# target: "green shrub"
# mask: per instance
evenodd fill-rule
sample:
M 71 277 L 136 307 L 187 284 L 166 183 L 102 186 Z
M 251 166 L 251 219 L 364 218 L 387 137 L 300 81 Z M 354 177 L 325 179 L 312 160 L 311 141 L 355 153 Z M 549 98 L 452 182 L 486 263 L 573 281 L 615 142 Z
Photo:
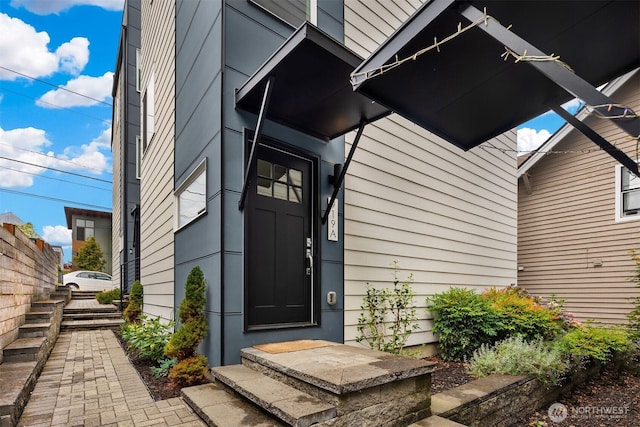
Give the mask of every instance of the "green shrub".
M 413 279 L 411 274 L 405 282 L 400 282 L 397 275 L 398 262 L 394 262 L 394 280 L 392 289 L 387 288 L 380 290 L 371 287 L 367 284 L 366 293 L 361 306 L 361 313 L 358 319 L 357 330 L 359 334 L 356 338 L 356 342 L 367 341 L 371 349 L 397 354 L 401 353 L 411 333 L 419 329 L 417 322 L 417 310 L 414 303 L 415 294 L 411 286 Z
M 142 315 L 137 323 L 125 323 L 122 327 L 121 331 L 123 340 L 127 342 L 127 352 L 136 358 L 141 359 L 149 359 L 155 362 L 160 361 L 163 357 L 164 348 L 168 341 L 174 324 L 173 322 L 163 323 L 160 318 L 150 319 Z
M 515 286 L 500 289 L 492 288 L 484 292 L 482 296 L 487 299 L 500 315 L 502 322 L 502 327 L 498 334 L 500 340 L 510 336 L 521 335 L 527 340 L 544 339 L 551 339 L 564 329 L 561 315 L 562 307 L 559 303 L 551 306 L 543 306 L 523 289 Z
M 554 342 L 554 347 L 560 351 L 571 361 L 582 362 L 590 360 L 596 360 L 603 363 L 607 363 L 615 353 L 624 353 L 631 350 L 631 341 L 629 332 L 621 327 L 595 327 L 587 324 L 586 326 L 574 329 L 565 334 Z
M 113 300 L 116 299 L 120 299 L 121 295 L 119 289 L 113 289 L 106 291 L 102 291 L 96 294 L 96 298 L 99 303 L 102 304 L 112 304 Z
M 136 323 L 142 313 L 143 297 L 143 287 L 140 281 L 137 280 L 133 282 L 131 290 L 129 297 L 129 301 L 127 306 L 123 314 L 127 323 Z
M 560 382 L 568 368 L 561 351 L 552 347 L 540 340 L 527 342 L 522 336 L 514 336 L 499 342 L 492 347 L 484 343 L 479 349 L 475 351 L 471 360 L 469 370 L 475 376 L 485 376 L 493 373 L 511 375 L 517 375 L 528 374 L 536 376 L 538 380 L 547 385 L 555 385 Z
M 202 355 L 197 355 L 180 361 L 171 368 L 169 372 L 169 378 L 176 383 L 182 386 L 189 386 L 196 385 L 208 382 L 207 374 L 208 372 L 208 362 L 206 357 Z
M 640 343 L 640 297 L 636 297 L 633 302 L 634 308 L 628 315 L 630 331 L 631 331 L 631 337 L 635 342 Z M 636 283 L 636 287 L 640 287 L 640 257 L 635 250 L 631 251 L 632 258 L 636 264 L 632 281 Z
M 180 305 L 179 310 L 179 316 L 181 324 L 178 330 L 171 336 L 164 349 L 164 355 L 170 358 L 178 357 L 179 363 L 171 369 L 183 372 L 190 371 L 189 363 L 181 364 L 184 360 L 193 360 L 190 363 L 194 364 L 193 358 L 197 358 L 200 362 L 202 358 L 206 367 L 206 357 L 197 354 L 197 347 L 207 334 L 208 328 L 206 321 L 204 310 L 206 302 L 206 282 L 202 271 L 199 266 L 195 266 L 189 273 L 185 287 L 185 296 Z M 179 382 L 186 384 L 180 380 Z
M 159 367 L 151 367 L 150 369 L 156 378 L 165 377 L 167 376 L 171 368 L 178 363 L 178 358 L 162 358 L 159 362 Z
M 469 357 L 483 344 L 491 344 L 504 327 L 500 315 L 487 299 L 469 289 L 452 287 L 446 292 L 427 298 L 427 309 L 434 314 L 434 323 L 433 332 L 439 334 L 439 343 L 442 359 L 447 360 L 463 360 Z

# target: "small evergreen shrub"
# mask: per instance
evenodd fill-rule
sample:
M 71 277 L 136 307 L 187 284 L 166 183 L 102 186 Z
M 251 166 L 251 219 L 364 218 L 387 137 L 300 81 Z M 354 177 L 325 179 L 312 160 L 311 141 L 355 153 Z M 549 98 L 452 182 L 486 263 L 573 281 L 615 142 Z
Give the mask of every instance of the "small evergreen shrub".
M 154 362 L 160 362 L 163 358 L 164 348 L 168 341 L 172 331 L 174 324 L 173 322 L 163 323 L 159 317 L 152 319 L 142 315 L 137 323 L 125 323 L 122 327 L 121 331 L 123 340 L 127 342 L 127 352 L 137 359 L 148 359 Z
M 106 291 L 102 291 L 96 294 L 96 298 L 99 303 L 102 304 L 112 304 L 113 300 L 116 299 L 120 299 L 121 295 L 119 289 L 113 289 Z
M 180 305 L 178 314 L 181 322 L 180 327 L 170 338 L 164 348 L 164 355 L 169 358 L 177 358 L 178 362 L 169 370 L 169 377 L 175 382 L 184 386 L 199 384 L 207 381 L 206 375 L 207 371 L 207 360 L 205 356 L 197 354 L 197 347 L 207 334 L 208 330 L 204 311 L 206 303 L 206 282 L 202 271 L 199 266 L 195 266 L 189 273 L 185 287 L 185 296 Z
M 208 381 L 207 375 L 208 371 L 208 362 L 205 356 L 198 354 L 198 355 L 181 360 L 170 369 L 169 374 L 169 378 L 173 381 L 184 386 L 189 386 L 201 384 Z
M 504 329 L 502 318 L 494 306 L 486 299 L 472 290 L 452 287 L 446 292 L 427 298 L 427 309 L 434 314 L 434 323 L 433 332 L 439 334 L 439 346 L 443 360 L 453 360 L 457 361 L 464 360 L 472 355 L 482 344 L 490 344 L 494 342 L 500 331 Z
M 178 358 L 163 358 L 159 360 L 159 366 L 150 368 L 151 372 L 153 373 L 156 378 L 165 377 L 167 376 L 171 368 L 178 363 Z
M 128 304 L 123 313 L 125 319 L 127 323 L 133 323 L 137 322 L 140 317 L 142 313 L 143 297 L 143 287 L 140 281 L 135 280 L 132 286 L 131 291 L 129 296 L 129 300 Z
M 406 281 L 400 282 L 397 275 L 398 264 L 393 262 L 394 280 L 392 289 L 385 288 L 380 290 L 373 288 L 367 284 L 366 293 L 361 306 L 361 313 L 358 319 L 357 330 L 359 334 L 356 338 L 356 342 L 366 341 L 372 349 L 397 354 L 401 353 L 411 333 L 419 329 L 417 322 L 417 311 L 414 301 L 415 293 L 412 288 L 413 278 L 410 274 Z
M 551 347 L 541 340 L 527 341 L 521 336 L 513 336 L 497 343 L 493 346 L 485 344 L 475 351 L 470 361 L 469 371 L 474 375 L 482 377 L 493 373 L 511 375 L 519 375 L 526 374 L 533 375 L 545 385 L 555 385 L 559 384 L 568 368 L 562 353 L 559 349 Z

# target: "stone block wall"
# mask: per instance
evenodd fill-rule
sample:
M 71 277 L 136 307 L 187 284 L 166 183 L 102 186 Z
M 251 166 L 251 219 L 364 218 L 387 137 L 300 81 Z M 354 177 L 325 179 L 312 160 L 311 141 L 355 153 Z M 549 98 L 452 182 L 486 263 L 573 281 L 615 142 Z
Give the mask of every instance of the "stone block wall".
M 25 322 L 25 315 L 30 309 L 31 302 L 37 300 L 48 299 L 51 292 L 55 291 L 58 281 L 58 273 L 59 257 L 47 243 L 40 239 L 32 239 L 28 237 L 18 228 L 12 224 L 5 223 L 0 230 L 0 350 L 15 340 L 18 334 L 18 328 Z

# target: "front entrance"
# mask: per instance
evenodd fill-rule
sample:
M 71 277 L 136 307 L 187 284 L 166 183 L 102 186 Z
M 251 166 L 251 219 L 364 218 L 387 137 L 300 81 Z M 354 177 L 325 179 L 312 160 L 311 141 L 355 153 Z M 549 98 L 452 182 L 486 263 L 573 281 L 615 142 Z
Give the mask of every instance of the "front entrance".
M 314 233 L 313 221 L 314 203 L 313 160 L 271 146 L 258 144 L 256 154 L 257 160 L 247 197 L 245 216 L 245 265 L 246 279 L 245 308 L 245 322 L 248 330 L 292 326 L 310 325 L 315 323 L 314 304 Z

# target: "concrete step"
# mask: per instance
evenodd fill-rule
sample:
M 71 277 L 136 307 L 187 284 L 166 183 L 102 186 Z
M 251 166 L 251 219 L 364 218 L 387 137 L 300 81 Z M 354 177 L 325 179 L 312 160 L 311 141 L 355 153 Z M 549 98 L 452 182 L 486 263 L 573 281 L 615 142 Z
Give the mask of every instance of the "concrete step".
M 90 311 L 92 312 L 72 313 L 63 313 L 63 321 L 74 320 L 80 320 L 103 319 L 119 319 L 122 317 L 121 313 L 117 311 L 112 311 L 96 312 Z
M 95 299 L 96 296 L 99 291 L 79 291 L 73 290 L 72 293 L 72 299 L 76 300 L 79 299 Z
M 37 361 L 40 352 L 43 348 L 48 337 L 25 338 L 19 338 L 7 346 L 3 350 L 3 363 L 24 362 Z
M 112 305 L 107 304 L 103 305 L 99 305 L 95 304 L 97 305 L 91 307 L 77 308 L 64 308 L 63 315 L 79 314 L 96 313 L 119 313 L 116 307 Z
M 38 323 L 43 323 L 49 321 L 53 315 L 53 311 L 41 310 L 37 311 L 31 311 L 25 314 L 25 321 L 27 324 Z
M 29 398 L 29 394 L 35 385 L 36 379 L 36 374 L 35 374 L 37 362 L 33 361 L 29 362 L 24 362 L 4 363 L 0 364 L 0 383 L 3 385 L 0 388 L 0 425 L 15 425 L 20 412 L 21 412 Z
M 181 393 L 184 400 L 205 422 L 208 426 L 227 427 L 242 427 L 246 426 L 259 427 L 275 426 L 278 427 L 285 426 L 281 422 L 255 408 L 252 404 L 241 398 L 228 393 L 216 384 L 204 384 L 197 386 L 182 388 Z
M 31 303 L 31 311 L 53 311 L 57 305 L 62 304 L 63 306 L 66 302 L 62 299 L 50 299 L 46 300 L 35 301 Z
M 26 323 L 19 327 L 19 333 L 18 337 L 21 338 L 47 337 L 49 330 L 51 326 L 51 322 L 44 323 Z
M 61 331 L 95 330 L 98 329 L 115 329 L 119 328 L 124 323 L 124 319 L 118 318 L 120 319 L 101 319 L 79 320 L 66 320 L 62 321 L 61 326 Z
M 338 416 L 336 407 L 317 398 L 242 365 L 231 365 L 215 368 L 211 371 L 217 381 L 221 382 L 234 391 L 289 425 L 299 427 L 306 427 L 310 425 L 327 421 Z
M 436 415 L 433 415 L 415 423 L 409 425 L 408 427 L 467 427 L 464 425 L 456 422 L 445 418 L 440 417 Z

